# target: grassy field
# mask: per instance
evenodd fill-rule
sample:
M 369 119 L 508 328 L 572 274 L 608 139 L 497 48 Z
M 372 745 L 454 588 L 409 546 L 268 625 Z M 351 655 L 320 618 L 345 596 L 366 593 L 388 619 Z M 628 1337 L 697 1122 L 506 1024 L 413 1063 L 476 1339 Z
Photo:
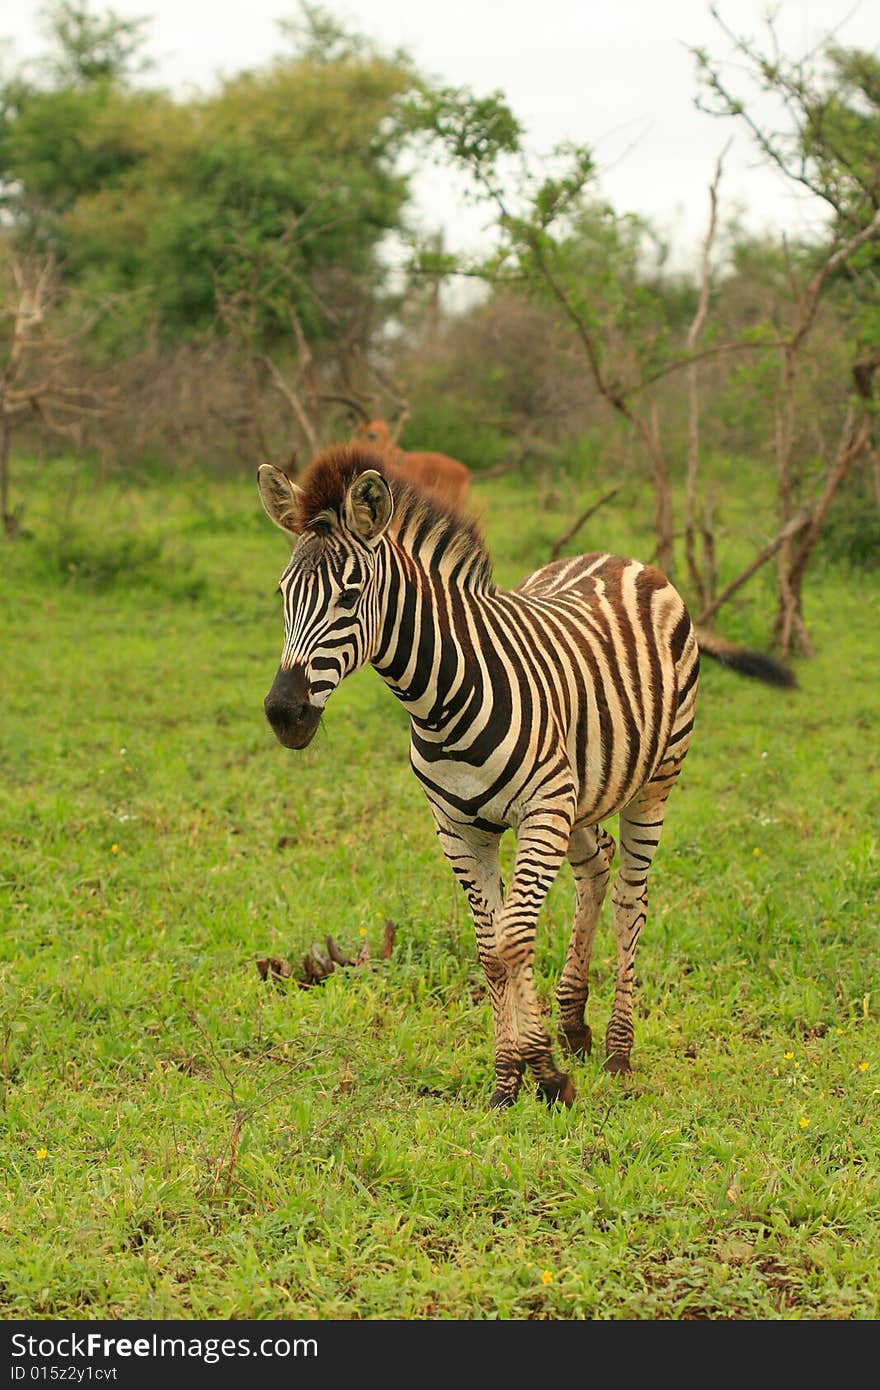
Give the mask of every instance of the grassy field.
M 817 650 L 792 694 L 768 689 L 705 663 L 694 744 L 668 813 L 639 954 L 635 1074 L 624 1083 L 603 1073 L 600 1055 L 572 1067 L 579 1098 L 572 1110 L 548 1110 L 527 1086 L 511 1111 L 490 1112 L 493 1030 L 465 901 L 440 854 L 424 799 L 408 767 L 407 719 L 373 671 L 359 672 L 336 693 L 315 743 L 298 755 L 278 747 L 261 713 L 283 637 L 276 587 L 287 545 L 262 514 L 254 480 L 79 481 L 73 462 L 16 465 L 29 534 L 0 548 L 0 1315 L 7 1319 L 875 1319 L 880 1311 L 880 1038 L 877 1024 L 880 690 L 878 577 L 828 568 L 811 577 L 807 613 Z M 500 582 L 512 582 L 539 563 L 582 499 L 504 478 L 477 487 Z M 650 501 L 630 486 L 594 518 L 581 544 L 649 555 Z M 567 868 L 550 892 L 539 937 L 537 983 L 550 1017 L 573 901 Z M 772 577 L 762 574 L 721 617 L 726 636 L 766 646 Z M 611 1004 L 614 946 L 605 908 L 587 1017 L 600 1038 Z M 731 567 L 763 544 L 747 485 L 725 515 Z M 358 965 L 336 968 L 323 983 L 304 988 L 303 956 L 329 934 Z M 264 978 L 256 962 L 272 956 L 290 963 L 289 977 Z

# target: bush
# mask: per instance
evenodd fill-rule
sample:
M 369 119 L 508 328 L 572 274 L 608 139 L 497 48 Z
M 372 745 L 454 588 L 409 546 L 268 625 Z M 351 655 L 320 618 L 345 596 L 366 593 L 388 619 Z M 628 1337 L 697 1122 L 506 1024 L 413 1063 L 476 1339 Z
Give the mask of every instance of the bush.
M 828 562 L 860 570 L 877 569 L 880 564 L 880 510 L 873 495 L 867 471 L 850 482 L 839 494 L 825 522 L 818 550 L 818 557 Z
M 82 585 L 96 592 L 118 589 L 147 589 L 183 599 L 199 597 L 204 591 L 206 581 L 193 573 L 193 558 L 176 552 L 172 564 L 163 540 L 154 537 L 132 533 L 98 537 L 81 527 L 67 526 L 56 538 L 42 537 L 34 542 L 32 553 L 40 565 L 45 576 L 58 582 Z

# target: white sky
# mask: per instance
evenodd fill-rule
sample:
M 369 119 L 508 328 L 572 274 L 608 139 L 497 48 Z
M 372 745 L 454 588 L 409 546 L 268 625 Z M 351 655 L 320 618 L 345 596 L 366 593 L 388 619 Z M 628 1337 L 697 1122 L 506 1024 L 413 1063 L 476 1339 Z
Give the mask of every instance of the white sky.
M 598 190 L 619 211 L 647 215 L 673 245 L 676 261 L 693 263 L 706 224 L 708 189 L 718 156 L 733 136 L 720 192 L 722 216 L 738 207 L 751 230 L 796 235 L 816 223 L 818 212 L 781 173 L 765 167 L 743 131 L 696 110 L 696 68 L 688 48 L 702 45 L 716 58 L 729 58 L 729 44 L 704 0 L 420 0 L 328 0 L 322 8 L 388 50 L 404 47 L 427 76 L 483 95 L 500 89 L 526 130 L 530 147 L 539 154 L 566 140 L 589 146 L 601 169 Z M 279 0 L 248 0 L 235 4 L 212 0 L 90 0 L 92 12 L 149 18 L 147 49 L 157 64 L 149 79 L 182 95 L 193 89 L 210 90 L 219 78 L 262 65 L 287 48 L 276 21 L 297 16 L 297 5 Z M 880 39 L 879 0 L 779 0 L 774 24 L 786 56 L 799 58 L 832 30 L 841 44 L 877 52 Z M 448 250 L 477 250 L 489 215 L 468 205 L 456 183 L 430 168 L 417 181 L 419 219 L 426 230 L 443 226 Z M 0 0 L 0 38 L 11 41 L 3 54 L 5 67 L 45 52 L 39 0 Z M 765 43 L 767 0 L 718 0 L 718 10 L 731 30 Z

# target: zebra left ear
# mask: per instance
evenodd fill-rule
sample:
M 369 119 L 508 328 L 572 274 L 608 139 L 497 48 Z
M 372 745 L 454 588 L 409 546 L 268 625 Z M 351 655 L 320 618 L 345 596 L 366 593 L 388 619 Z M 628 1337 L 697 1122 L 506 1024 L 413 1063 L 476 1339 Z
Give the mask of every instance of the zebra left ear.
M 385 529 L 393 512 L 393 499 L 388 483 L 378 471 L 371 469 L 358 474 L 346 493 L 344 508 L 345 521 L 349 529 L 366 541 L 375 540 Z

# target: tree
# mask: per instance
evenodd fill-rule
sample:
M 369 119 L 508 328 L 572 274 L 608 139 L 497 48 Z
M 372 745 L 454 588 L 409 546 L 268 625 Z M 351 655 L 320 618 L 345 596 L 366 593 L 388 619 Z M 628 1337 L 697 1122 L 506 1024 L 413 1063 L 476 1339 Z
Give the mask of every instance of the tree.
M 133 76 L 146 70 L 151 64 L 142 52 L 148 19 L 124 19 L 110 9 L 102 16 L 94 15 L 85 0 L 55 0 L 44 8 L 44 26 L 57 47 L 55 53 L 49 60 L 49 70 L 58 88 L 82 86 L 88 87 L 101 82 L 126 82 Z
M 635 432 L 650 459 L 654 482 L 656 562 L 670 573 L 675 568 L 670 473 L 662 440 L 658 391 L 684 368 L 688 370 L 690 435 L 685 527 L 689 572 L 700 602 L 699 622 L 705 622 L 769 557 L 778 556 L 778 602 L 773 641 L 784 655 L 811 651 L 801 608 L 804 577 L 835 495 L 856 461 L 870 453 L 874 418 L 873 381 L 878 365 L 878 283 L 872 269 L 880 230 L 880 163 L 877 159 L 880 103 L 880 65 L 863 55 L 831 49 L 821 82 L 803 65 L 784 60 L 777 47 L 768 59 L 740 40 L 737 51 L 752 64 L 756 81 L 779 96 L 789 123 L 782 136 L 762 130 L 751 117 L 749 103 L 728 89 L 720 72 L 703 53 L 696 54 L 702 80 L 714 99 L 716 113 L 745 120 L 764 152 L 788 174 L 825 199 L 834 216 L 827 240 L 808 248 L 783 248 L 783 266 L 789 295 L 787 311 L 769 333 L 759 323 L 720 341 L 699 345 L 708 309 L 708 267 L 704 257 L 701 299 L 685 338 L 649 274 L 644 255 L 634 255 L 612 211 L 587 200 L 594 169 L 586 147 L 569 148 L 553 174 L 533 177 L 524 161 L 520 127 L 500 97 L 477 100 L 464 90 L 424 93 L 412 106 L 413 122 L 471 174 L 476 188 L 496 205 L 498 249 L 492 260 L 474 268 L 494 284 L 515 281 L 554 300 L 575 333 L 596 392 Z M 779 483 L 776 535 L 720 594 L 713 593 L 714 548 L 707 546 L 708 582 L 696 560 L 698 363 L 735 355 L 777 360 L 772 439 Z M 824 298 L 849 291 L 845 277 L 858 277 L 863 305 L 851 347 L 853 394 L 817 487 L 798 458 L 798 387 L 806 346 Z
M 738 80 L 777 99 L 784 117 L 778 130 L 758 123 L 739 85 L 736 91 L 720 65 L 703 50 L 693 50 L 704 92 L 700 104 L 713 114 L 743 122 L 761 151 L 786 177 L 800 184 L 825 204 L 831 218 L 827 237 L 813 249 L 812 264 L 800 280 L 793 279 L 789 320 L 778 343 L 779 377 L 775 439 L 779 516 L 785 538 L 778 551 L 778 601 L 774 629 L 774 641 L 784 656 L 793 650 L 808 656 L 812 650 L 803 612 L 803 586 L 807 569 L 835 496 L 857 462 L 871 455 L 875 423 L 874 380 L 880 361 L 880 283 L 876 274 L 880 225 L 880 63 L 873 55 L 826 45 L 820 71 L 814 61 L 789 59 L 781 53 L 770 18 L 768 51 L 731 33 L 714 8 L 713 16 L 734 44 L 740 63 Z M 796 390 L 806 342 L 814 330 L 822 299 L 855 291 L 850 368 L 853 392 L 818 486 L 808 494 L 803 483 L 807 473 L 798 463 Z M 806 515 L 806 524 L 794 529 L 798 514 Z
M 5 239 L 0 242 L 0 524 L 7 538 L 19 532 L 21 511 L 11 505 L 10 457 L 14 433 L 25 421 L 36 416 L 48 431 L 75 436 L 83 419 L 102 407 L 94 393 L 73 383 L 72 365 L 91 324 L 91 316 L 84 316 L 82 307 L 66 303 L 53 258 L 33 252 L 19 256 Z
M 411 63 L 403 53 L 386 54 L 312 5 L 303 5 L 301 21 L 281 26 L 294 51 L 285 50 L 264 68 L 236 75 L 205 96 L 184 100 L 133 82 L 140 68 L 141 22 L 93 17 L 84 5 L 70 2 L 50 7 L 47 20 L 56 50 L 38 76 L 21 71 L 0 84 L 0 208 L 20 252 L 52 256 L 65 287 L 96 303 L 113 298 L 114 314 L 100 318 L 90 348 L 95 362 L 134 360 L 148 341 L 160 351 L 188 344 L 209 353 L 214 336 L 226 338 L 240 355 L 248 397 L 245 453 L 269 448 L 263 407 L 286 401 L 294 433 L 312 446 L 318 423 L 308 431 L 322 376 L 346 379 L 353 356 L 364 356 L 377 329 L 397 301 L 387 290 L 383 243 L 403 225 L 408 186 L 397 159 L 408 133 L 398 116 L 399 102 L 414 80 Z
M 554 152 L 535 176 L 524 163 L 519 123 L 499 96 L 477 100 L 465 91 L 423 92 L 409 107 L 413 125 L 441 144 L 451 158 L 470 172 L 476 186 L 497 208 L 498 249 L 490 259 L 468 269 L 496 285 L 517 286 L 553 305 L 575 335 L 594 391 L 625 422 L 641 442 L 650 461 L 654 493 L 655 560 L 670 575 L 675 568 L 670 468 L 662 440 L 657 383 L 691 359 L 680 342 L 698 298 L 692 288 L 684 296 L 669 293 L 662 274 L 665 250 L 642 220 L 618 215 L 591 192 L 595 169 L 587 147 L 568 146 Z M 422 262 L 430 269 L 434 260 L 427 256 Z
M 80 200 L 116 183 L 145 154 L 140 133 L 144 106 L 151 106 L 158 98 L 132 92 L 127 85 L 130 73 L 144 65 L 135 61 L 142 42 L 142 21 L 120 20 L 111 13 L 103 20 L 92 17 L 86 5 L 64 2 L 49 6 L 44 15 L 55 48 L 40 77 L 29 77 L 23 69 L 0 82 L 0 209 L 25 246 L 64 257 L 68 251 L 62 222 Z
M 180 338 L 207 328 L 214 320 L 216 287 L 231 295 L 253 280 L 254 251 L 259 252 L 269 277 L 259 297 L 259 329 L 265 341 L 290 334 L 285 302 L 294 281 L 297 314 L 309 340 L 332 333 L 332 301 L 340 280 L 378 286 L 384 273 L 377 251 L 385 235 L 400 225 L 408 184 L 395 167 L 404 134 L 395 116 L 396 103 L 412 81 L 412 68 L 402 55 L 383 56 L 364 40 L 348 37 L 315 7 L 306 7 L 304 52 L 228 80 L 211 96 L 185 101 L 132 85 L 128 79 L 140 34 L 135 24 L 91 20 L 82 6 L 63 4 L 51 12 L 58 55 L 43 86 L 18 75 L 0 89 L 0 197 L 18 233 L 62 259 L 65 277 L 88 289 L 134 295 L 129 327 L 136 333 L 158 317 L 163 333 Z M 283 305 L 274 296 L 273 246 L 282 248 L 289 274 Z

